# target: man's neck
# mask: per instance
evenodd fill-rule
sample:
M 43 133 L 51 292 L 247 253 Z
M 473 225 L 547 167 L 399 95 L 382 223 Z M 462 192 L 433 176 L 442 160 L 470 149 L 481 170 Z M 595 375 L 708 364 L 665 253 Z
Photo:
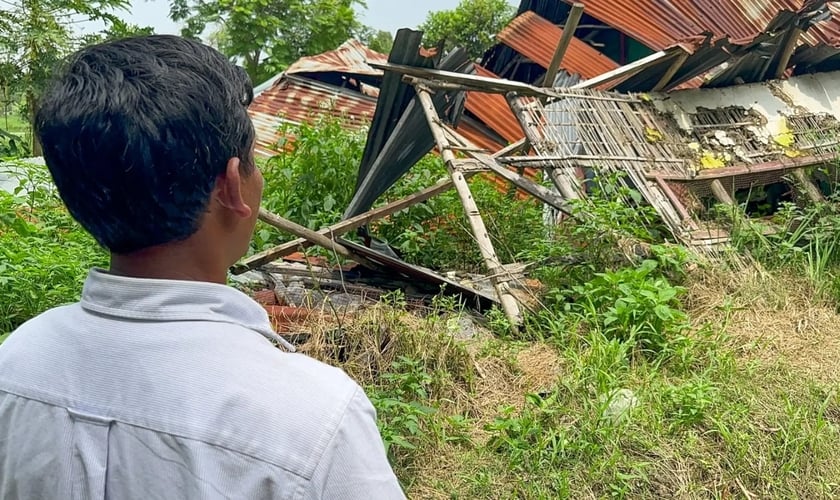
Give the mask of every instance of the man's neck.
M 111 259 L 110 272 L 117 275 L 140 278 L 197 281 L 226 284 L 227 280 L 227 267 L 220 263 L 219 257 L 206 251 L 198 251 L 193 244 L 188 240 L 180 243 L 158 246 L 125 255 L 111 253 Z

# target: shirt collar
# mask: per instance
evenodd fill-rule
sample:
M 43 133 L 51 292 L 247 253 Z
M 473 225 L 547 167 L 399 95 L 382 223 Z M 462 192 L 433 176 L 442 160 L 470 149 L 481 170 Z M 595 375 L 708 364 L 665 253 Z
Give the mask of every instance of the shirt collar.
M 81 305 L 85 309 L 106 315 L 135 320 L 158 321 L 207 321 L 231 323 L 253 330 L 278 343 L 288 350 L 294 352 L 296 348 L 274 332 L 265 309 L 243 293 L 226 285 L 205 282 L 138 278 L 114 275 L 96 267 L 90 271 L 83 287 Z

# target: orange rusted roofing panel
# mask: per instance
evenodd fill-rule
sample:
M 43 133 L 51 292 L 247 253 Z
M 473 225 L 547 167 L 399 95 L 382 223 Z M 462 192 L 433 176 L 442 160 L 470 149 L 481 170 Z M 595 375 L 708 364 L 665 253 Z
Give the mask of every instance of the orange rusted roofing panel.
M 702 34 L 711 34 L 713 39 L 727 38 L 736 43 L 746 43 L 763 31 L 780 11 L 798 11 L 811 2 L 804 0 L 676 0 L 672 1 L 650 0 L 636 0 L 632 2 L 618 2 L 614 0 L 562 0 L 568 4 L 579 2 L 583 4 L 585 13 L 621 31 L 653 49 L 661 50 L 683 40 Z
M 466 109 L 472 113 L 501 136 L 510 142 L 514 142 L 525 136 L 516 118 L 512 112 L 505 98 L 499 94 L 475 92 L 468 92 L 465 105 Z M 474 66 L 477 74 L 484 77 L 498 78 L 498 76 L 477 64 Z
M 248 110 L 256 130 L 257 148 L 261 154 L 270 154 L 276 151 L 276 145 L 282 136 L 278 129 L 284 122 L 297 124 L 312 121 L 316 116 L 329 115 L 348 118 L 347 125 L 353 127 L 360 127 L 368 123 L 374 112 L 376 100 L 360 93 L 316 82 L 311 80 L 288 75 L 284 75 L 254 99 Z
M 382 64 L 387 63 L 388 56 L 372 50 L 357 40 L 351 39 L 344 43 L 335 50 L 312 56 L 303 57 L 288 67 L 285 72 L 287 74 L 329 72 L 337 72 L 351 74 L 381 76 L 383 72 L 370 66 L 368 62 L 378 63 Z
M 510 47 L 544 68 L 548 67 L 562 35 L 563 30 L 531 11 L 527 11 L 517 17 L 497 35 L 499 41 Z M 573 37 L 561 63 L 560 67 L 570 73 L 581 75 L 586 79 L 595 77 L 619 67 L 616 63 L 588 44 Z

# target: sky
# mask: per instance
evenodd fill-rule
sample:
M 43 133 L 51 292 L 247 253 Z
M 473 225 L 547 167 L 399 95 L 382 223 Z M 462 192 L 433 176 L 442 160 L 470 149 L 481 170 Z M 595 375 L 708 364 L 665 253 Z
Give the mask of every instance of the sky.
M 385 30 L 394 33 L 397 29 L 405 27 L 414 28 L 425 20 L 428 11 L 447 10 L 458 6 L 459 0 L 366 0 L 367 9 L 360 13 L 360 21 L 376 29 Z M 132 23 L 142 26 L 152 26 L 157 33 L 168 34 L 177 34 L 179 30 L 178 26 L 168 18 L 169 10 L 169 0 L 133 0 L 130 14 L 120 16 Z M 519 6 L 519 0 L 508 0 L 512 5 Z

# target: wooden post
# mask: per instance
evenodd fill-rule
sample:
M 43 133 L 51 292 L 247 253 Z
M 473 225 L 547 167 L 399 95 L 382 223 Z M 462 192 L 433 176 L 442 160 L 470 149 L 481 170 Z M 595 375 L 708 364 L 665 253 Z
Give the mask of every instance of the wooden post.
M 730 206 L 736 206 L 735 202 L 728 190 L 727 190 L 719 179 L 715 179 L 711 181 L 710 188 L 712 193 L 720 202 Z
M 666 88 L 676 74 L 683 65 L 690 55 L 686 52 L 682 52 L 674 61 L 652 90 L 652 91 L 657 92 Z
M 505 313 L 511 323 L 512 328 L 518 329 L 522 322 L 519 306 L 516 300 L 509 290 L 507 272 L 499 260 L 481 215 L 463 173 L 455 168 L 456 158 L 451 149 L 441 124 L 440 119 L 431 97 L 429 88 L 421 84 L 417 84 L 415 88 L 417 92 L 417 97 L 426 116 L 427 121 L 441 155 L 445 161 L 454 185 L 464 208 L 484 261 L 485 266 L 490 274 L 489 278 L 495 289 Z
M 795 179 L 806 196 L 814 203 L 820 203 L 825 201 L 821 191 L 819 189 L 805 173 L 804 169 L 800 168 L 793 170 L 792 174 Z
M 794 27 L 787 33 L 787 37 L 785 45 L 782 51 L 773 75 L 774 79 L 780 79 L 784 74 L 790 61 L 792 55 L 803 32 L 802 28 Z
M 572 7 L 562 31 L 562 35 L 548 67 L 542 85 L 544 87 L 553 87 L 560 65 L 578 26 L 584 10 L 584 5 L 580 3 L 574 3 Z

